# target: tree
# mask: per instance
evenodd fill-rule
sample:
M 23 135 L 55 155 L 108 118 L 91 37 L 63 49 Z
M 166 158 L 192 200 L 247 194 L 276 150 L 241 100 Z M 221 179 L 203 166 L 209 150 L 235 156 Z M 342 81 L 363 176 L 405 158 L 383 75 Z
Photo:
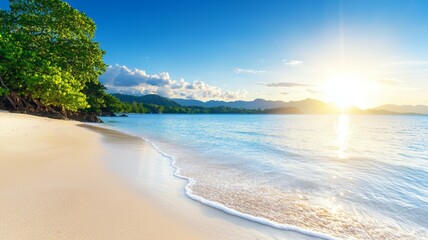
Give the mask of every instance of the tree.
M 98 76 L 105 71 L 106 66 L 102 58 L 105 52 L 100 49 L 99 43 L 94 41 L 96 27 L 94 22 L 83 13 L 72 8 L 69 4 L 59 0 L 10 0 L 10 11 L 1 10 L 0 15 L 1 20 L 0 33 L 0 76 L 2 80 L 0 84 L 0 95 L 13 92 L 21 96 L 33 98 L 48 106 L 59 106 L 66 110 L 76 111 L 90 107 L 88 101 L 92 104 L 103 104 L 96 101 L 98 95 L 104 92 L 102 85 L 98 82 Z
M 104 105 L 105 109 L 111 112 L 117 113 L 124 112 L 130 112 L 131 110 L 127 111 L 129 110 L 124 106 L 125 104 L 126 103 L 122 103 L 119 99 L 114 96 L 109 94 L 105 94 L 104 98 L 103 96 L 104 101 Z

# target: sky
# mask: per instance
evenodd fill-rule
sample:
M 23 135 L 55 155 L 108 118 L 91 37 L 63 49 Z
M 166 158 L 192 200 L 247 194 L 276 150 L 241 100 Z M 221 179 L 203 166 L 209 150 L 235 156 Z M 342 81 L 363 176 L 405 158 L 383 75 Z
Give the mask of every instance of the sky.
M 428 13 L 428 1 L 402 0 L 294 0 L 264 0 L 225 0 L 201 1 L 183 0 L 179 1 L 149 0 L 96 1 L 78 0 L 66 0 L 71 6 L 85 13 L 97 23 L 96 40 L 106 52 L 105 61 L 110 66 L 100 79 L 110 91 L 137 94 L 155 93 L 172 98 L 192 98 L 202 100 L 252 100 L 256 98 L 288 101 L 309 98 L 366 108 L 388 103 L 397 104 L 428 104 Z M 7 1 L 0 0 L 0 8 L 7 8 Z

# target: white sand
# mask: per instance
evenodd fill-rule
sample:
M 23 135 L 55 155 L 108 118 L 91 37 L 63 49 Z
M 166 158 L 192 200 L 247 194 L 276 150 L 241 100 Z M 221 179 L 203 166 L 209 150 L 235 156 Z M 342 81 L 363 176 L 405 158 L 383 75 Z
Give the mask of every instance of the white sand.
M 56 120 L 25 115 L 0 112 L 0 239 L 201 239 L 196 231 L 181 223 L 179 219 L 171 219 L 147 200 L 119 181 L 106 170 L 100 158 L 104 151 L 99 140 L 100 136 L 96 133 L 77 126 L 78 122 Z

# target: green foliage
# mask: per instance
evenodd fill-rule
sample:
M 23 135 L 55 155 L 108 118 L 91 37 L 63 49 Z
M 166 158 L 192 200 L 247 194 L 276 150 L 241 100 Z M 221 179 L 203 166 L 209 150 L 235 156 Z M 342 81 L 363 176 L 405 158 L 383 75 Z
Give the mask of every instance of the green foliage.
M 104 89 L 98 81 L 98 76 L 104 72 L 106 67 L 102 59 L 104 52 L 100 48 L 98 43 L 93 41 L 95 34 L 96 27 L 94 22 L 84 14 L 72 8 L 69 4 L 59 0 L 10 0 L 10 11 L 0 10 L 0 76 L 4 81 L 4 87 L 23 96 L 30 96 L 38 99 L 45 105 L 61 106 L 65 109 L 74 111 L 87 108 L 97 108 L 104 103 L 95 100 L 104 93 Z
M 154 104 L 156 105 L 169 107 L 180 106 L 179 104 L 175 102 L 170 99 L 154 94 L 149 94 L 140 96 L 136 96 L 123 94 L 113 93 L 115 94 L 111 94 L 116 97 L 120 100 L 124 102 L 133 102 L 149 104 Z
M 3 96 L 8 94 L 9 93 L 8 89 L 0 87 L 0 96 Z
M 122 112 L 131 112 L 132 110 L 132 108 L 128 106 L 124 106 L 126 105 L 123 103 L 117 98 L 112 95 L 108 94 L 105 94 L 104 98 L 105 106 L 104 104 L 105 110 L 106 110 L 117 113 Z
M 137 113 L 146 113 L 153 112 L 150 109 L 146 108 L 144 104 L 135 102 L 134 101 L 131 105 L 130 103 L 130 112 Z
M 108 94 L 105 93 L 106 88 L 100 83 L 97 81 L 98 82 L 94 82 L 90 81 L 92 82 L 88 82 L 83 90 L 83 92 L 87 97 L 87 101 L 90 107 L 86 109 L 85 110 L 85 111 L 98 114 L 101 110 L 106 105 L 105 98 Z
M 136 96 L 121 94 L 117 94 L 109 95 L 107 94 L 105 99 L 109 99 L 110 104 L 106 104 L 106 110 L 117 113 L 150 113 L 159 114 L 163 113 L 170 114 L 298 114 L 302 112 L 296 108 L 283 108 L 267 109 L 263 110 L 259 109 L 252 109 L 234 108 L 222 106 L 218 107 L 209 107 L 189 106 L 185 107 L 167 98 L 152 94 L 143 96 Z M 158 104 L 146 103 L 156 100 Z M 139 100 L 140 102 L 134 101 Z
M 106 99 L 111 99 L 110 102 L 114 102 L 114 104 L 106 104 L 106 110 L 110 110 L 111 112 L 120 113 L 124 112 L 131 113 L 150 113 L 159 114 L 163 113 L 172 114 L 254 114 L 269 113 L 258 109 L 260 110 L 246 109 L 242 109 L 226 107 L 212 107 L 210 108 L 193 106 L 187 107 L 182 106 L 171 100 L 167 98 L 152 94 L 143 96 L 136 96 L 120 94 L 115 94 L 111 95 L 106 95 Z M 155 102 L 159 104 L 147 103 L 148 102 Z M 136 100 L 140 102 L 134 101 Z

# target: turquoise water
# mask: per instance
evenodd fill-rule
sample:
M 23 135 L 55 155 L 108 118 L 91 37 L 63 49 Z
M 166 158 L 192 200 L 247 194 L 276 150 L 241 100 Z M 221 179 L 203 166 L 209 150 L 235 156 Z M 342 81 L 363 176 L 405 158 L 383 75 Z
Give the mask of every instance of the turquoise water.
M 144 115 L 134 114 L 127 118 L 103 118 L 108 126 L 142 137 L 151 142 L 166 155 L 171 156 L 178 171 L 177 175 L 188 178 L 187 192 L 190 197 L 227 212 L 279 228 L 288 229 L 326 238 L 361 239 L 428 239 L 428 116 L 364 116 L 330 115 L 326 116 L 308 115 Z

